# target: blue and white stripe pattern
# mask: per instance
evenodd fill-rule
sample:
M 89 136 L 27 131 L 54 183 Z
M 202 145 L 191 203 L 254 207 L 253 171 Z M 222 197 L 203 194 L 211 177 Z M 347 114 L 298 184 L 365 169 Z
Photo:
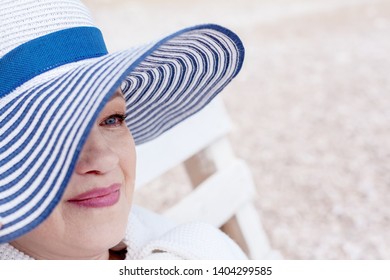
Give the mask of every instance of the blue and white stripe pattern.
M 127 98 L 128 114 L 127 123 L 138 145 L 156 137 L 182 120 L 203 108 L 239 71 L 242 61 L 242 48 L 236 38 L 227 37 L 223 32 L 229 33 L 229 31 L 218 26 L 212 25 L 204 25 L 184 30 L 176 34 L 162 44 L 140 63 L 125 80 L 122 87 Z
M 12 240 L 35 228 L 50 214 L 59 201 L 71 177 L 80 152 L 97 117 L 112 94 L 121 86 L 126 97 L 128 116 L 126 122 L 137 144 L 149 141 L 201 109 L 234 78 L 241 68 L 244 52 L 243 47 L 238 37 L 230 31 L 215 25 L 203 25 L 182 30 L 154 43 L 124 51 L 74 61 L 43 72 L 0 97 L 0 216 L 2 225 L 0 229 L 0 243 Z M 57 1 L 50 0 L 36 1 L 0 1 L 2 8 L 7 14 L 0 12 L 0 16 L 5 18 L 5 28 L 1 29 L 0 56 L 4 57 L 13 50 L 8 46 L 24 47 L 30 40 L 43 37 L 54 32 L 80 26 L 89 26 L 88 11 L 84 10 L 77 0 Z M 51 12 L 59 5 L 68 22 L 76 22 L 70 26 L 64 23 L 55 22 L 56 27 L 42 24 L 35 31 L 39 36 L 32 38 L 28 32 L 28 36 L 7 34 L 9 26 L 8 22 L 14 22 L 26 10 L 34 11 L 42 18 L 48 8 Z M 0 69 L 8 65 L 0 59 Z M 16 14 L 15 19 L 8 15 L 13 10 Z M 75 20 L 69 20 L 72 14 Z M 70 7 L 67 11 L 65 3 Z M 8 36 L 12 44 L 7 41 Z M 20 38 L 19 44 L 15 43 Z

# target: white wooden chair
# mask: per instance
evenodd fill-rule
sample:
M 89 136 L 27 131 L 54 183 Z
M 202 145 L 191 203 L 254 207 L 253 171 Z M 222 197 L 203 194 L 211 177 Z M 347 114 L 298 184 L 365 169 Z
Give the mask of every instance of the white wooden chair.
M 260 219 L 253 204 L 255 193 L 254 183 L 248 167 L 244 161 L 234 156 L 230 145 L 227 136 L 231 128 L 229 118 L 221 101 L 217 98 L 202 111 L 178 125 L 157 139 L 137 147 L 137 154 L 138 162 L 136 187 L 142 186 L 146 184 L 179 164 L 183 164 L 192 184 L 193 190 L 188 195 L 162 214 L 178 222 L 201 221 L 209 223 L 220 228 L 238 243 L 251 259 L 276 259 L 281 258 L 280 254 L 271 248 L 267 237 L 263 229 Z

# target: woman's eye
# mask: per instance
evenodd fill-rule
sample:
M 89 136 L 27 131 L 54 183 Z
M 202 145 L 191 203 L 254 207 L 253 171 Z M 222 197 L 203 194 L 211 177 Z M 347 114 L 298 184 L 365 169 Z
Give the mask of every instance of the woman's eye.
M 109 126 L 114 127 L 122 125 L 126 117 L 125 115 L 117 114 L 113 115 L 112 115 L 105 119 L 100 125 L 103 126 Z

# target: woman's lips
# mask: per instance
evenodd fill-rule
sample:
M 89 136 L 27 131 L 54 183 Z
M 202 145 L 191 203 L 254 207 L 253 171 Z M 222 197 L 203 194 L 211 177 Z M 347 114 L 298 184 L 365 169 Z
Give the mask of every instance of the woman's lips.
M 90 208 L 95 208 L 106 207 L 111 206 L 117 203 L 120 197 L 120 192 L 121 184 L 114 184 L 110 186 L 102 188 L 95 188 L 68 200 L 69 202 L 78 206 Z

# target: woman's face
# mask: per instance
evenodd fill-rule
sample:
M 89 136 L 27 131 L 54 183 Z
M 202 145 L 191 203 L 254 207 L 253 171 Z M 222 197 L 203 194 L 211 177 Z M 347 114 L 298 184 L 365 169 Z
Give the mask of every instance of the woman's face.
M 35 258 L 46 259 L 108 259 L 108 249 L 118 244 L 124 238 L 128 215 L 130 210 L 133 192 L 135 176 L 135 163 L 136 159 L 134 142 L 131 134 L 124 122 L 125 108 L 125 101 L 119 89 L 102 111 L 92 129 L 82 151 L 71 179 L 60 202 L 49 217 L 39 226 L 31 232 L 12 242 L 13 246 Z

